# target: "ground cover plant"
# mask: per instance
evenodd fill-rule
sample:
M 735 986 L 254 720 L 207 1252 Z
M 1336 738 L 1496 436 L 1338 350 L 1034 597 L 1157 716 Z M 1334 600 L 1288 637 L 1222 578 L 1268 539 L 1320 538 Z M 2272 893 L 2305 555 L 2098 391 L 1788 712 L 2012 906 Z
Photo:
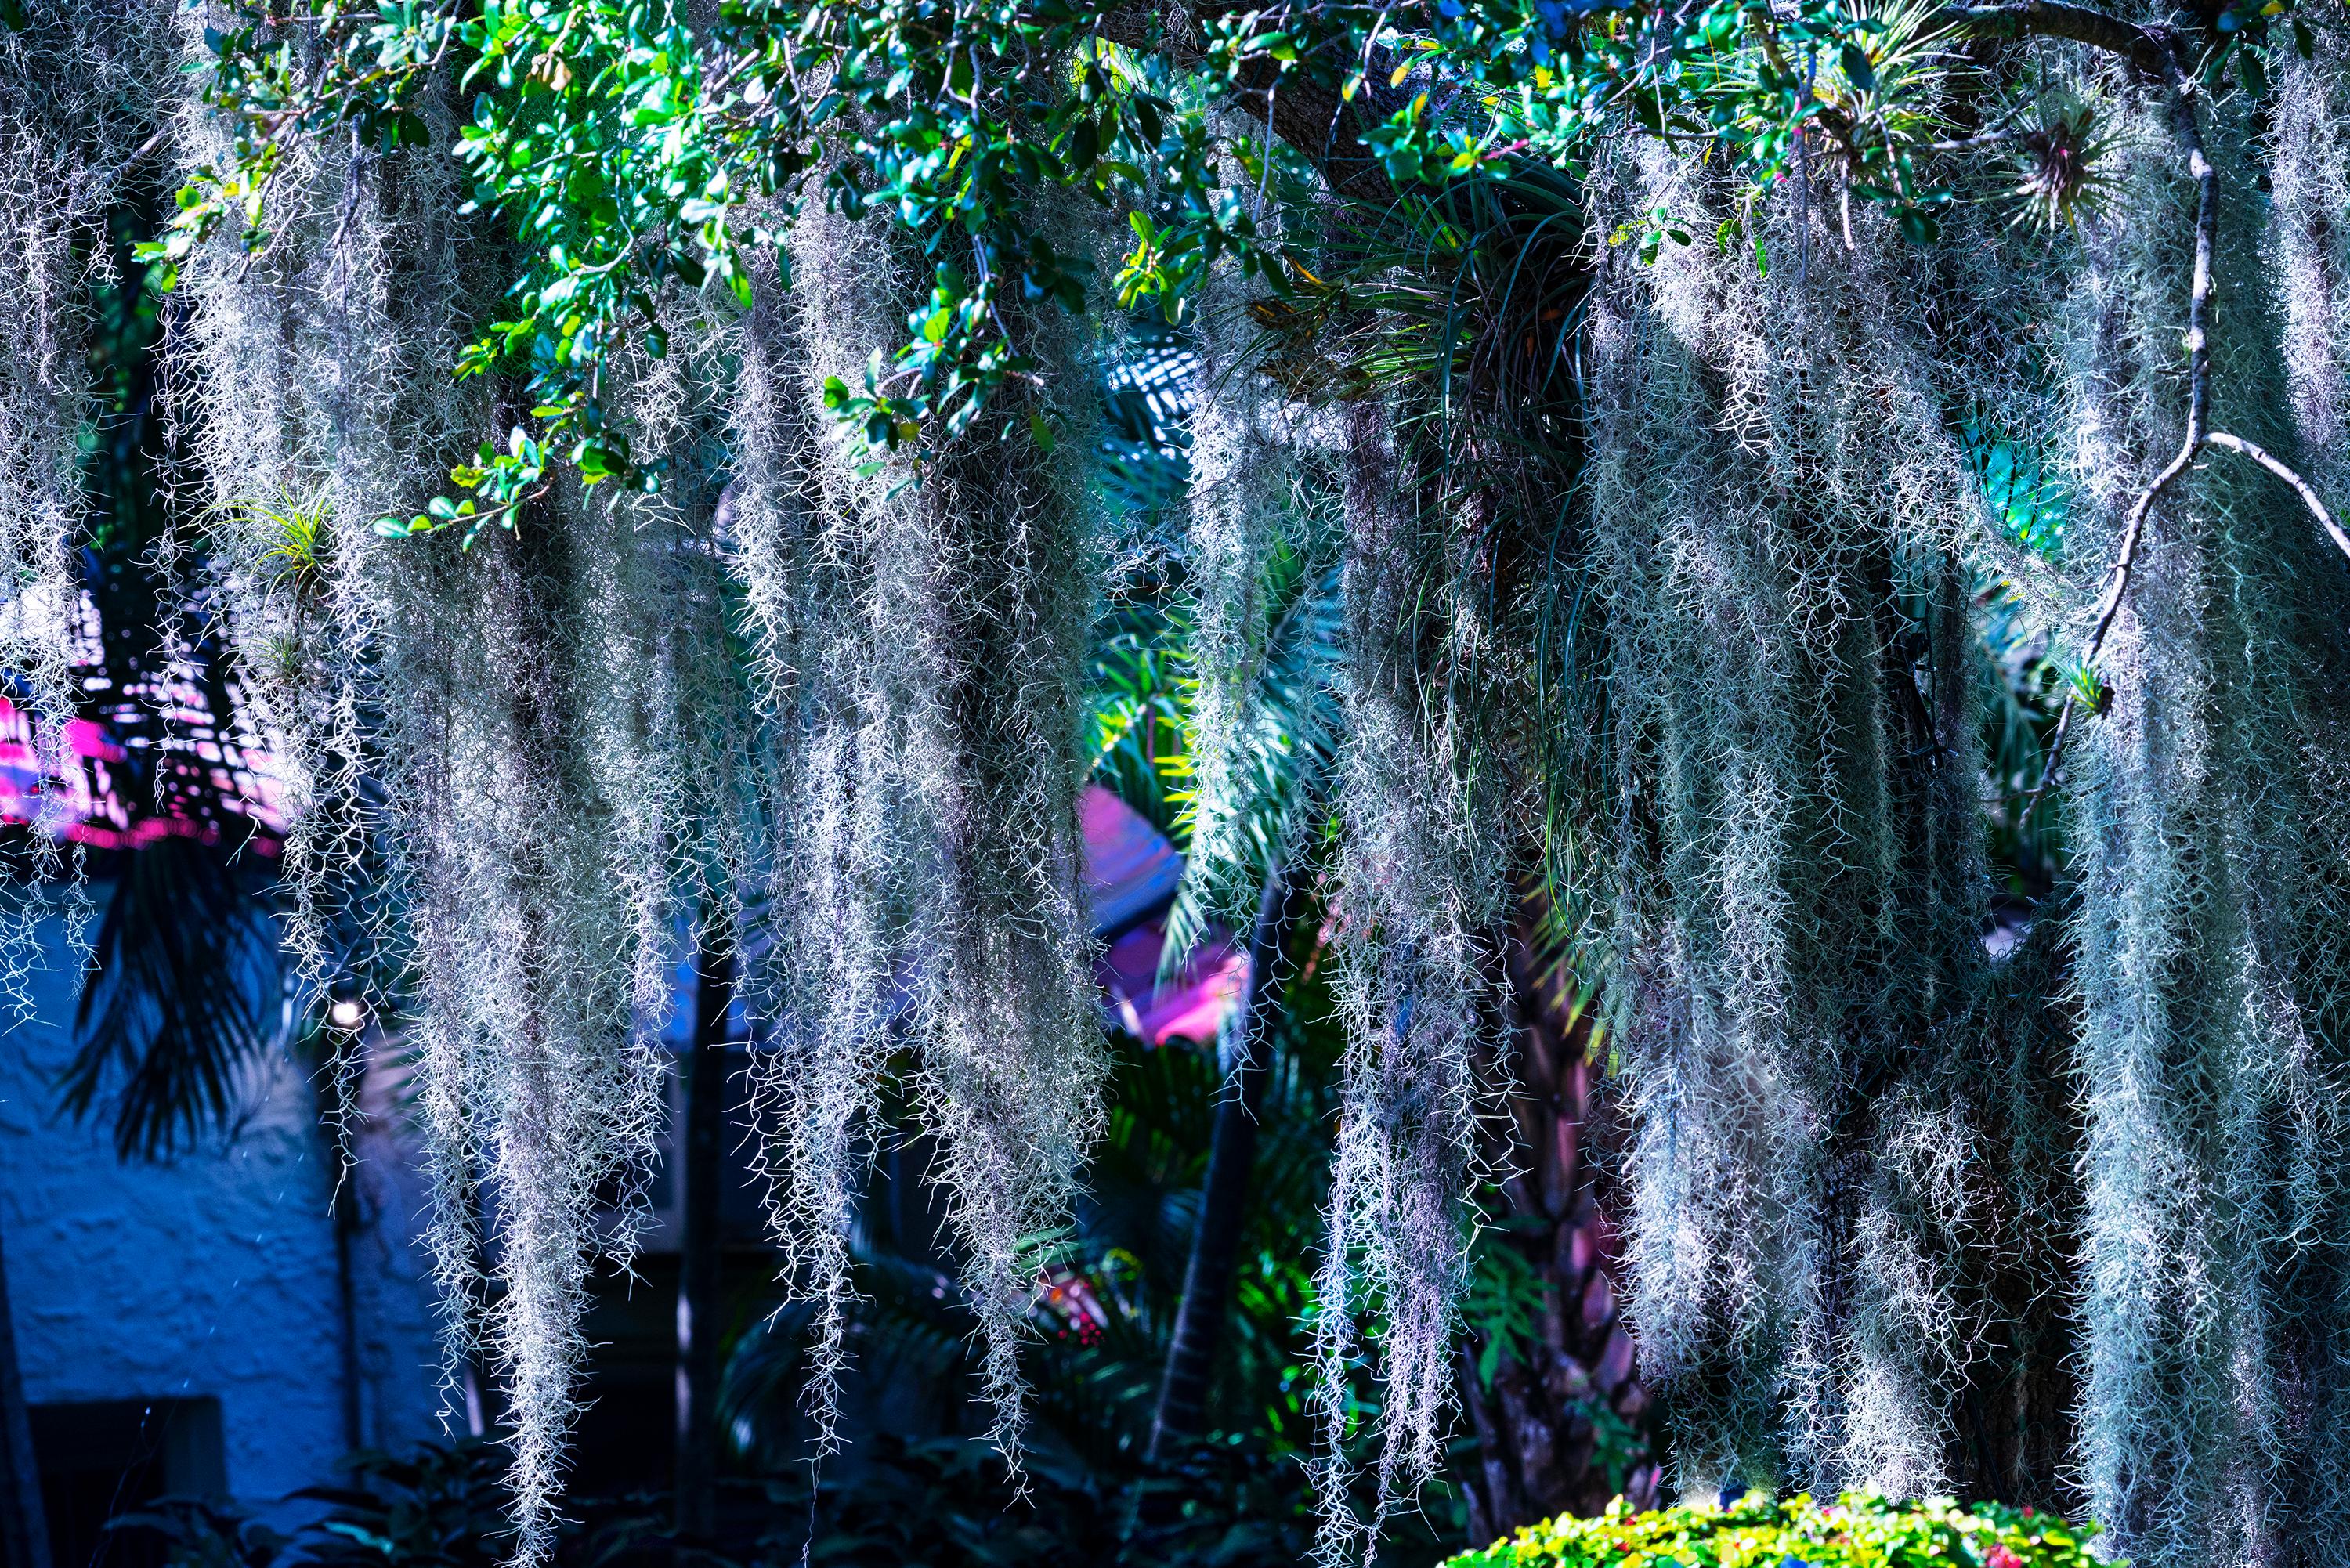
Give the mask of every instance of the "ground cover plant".
M 0 7 L 0 165 L 15 182 L 0 311 L 1 634 L 39 779 L 65 787 L 89 288 L 126 177 L 179 192 L 141 255 L 171 289 L 161 399 L 183 460 L 166 544 L 280 759 L 288 956 L 318 996 L 369 983 L 419 1052 L 453 1372 L 484 1354 L 513 1412 L 520 1558 L 551 1547 L 591 1258 L 627 1255 L 658 1104 L 666 974 L 681 925 L 742 953 L 785 1283 L 807 1304 L 809 1407 L 827 1444 L 855 1313 L 857 1199 L 898 1083 L 931 1140 L 994 1444 L 1016 1469 L 1028 1428 L 1035 1240 L 1068 1223 L 1107 1120 L 1076 800 L 1102 748 L 1095 628 L 1139 582 L 1178 585 L 1190 867 L 1180 928 L 1243 928 L 1293 871 L 1324 877 L 1341 1053 L 1330 1189 L 1312 1296 L 1322 1555 L 1355 1557 L 1438 1470 L 1457 1414 L 1527 1467 L 1542 1438 L 1463 1365 L 1461 1313 L 1482 1218 L 1534 1219 L 1569 1247 L 1588 1161 L 1546 1111 L 1602 1080 L 1625 1312 L 1670 1414 L 1672 1484 L 1980 1494 L 2094 1513 L 2137 1562 L 2337 1562 L 2350 1543 L 2346 1293 L 2350 587 L 2344 327 L 2350 99 L 2337 7 L 1825 0 L 1326 0 L 1168 11 L 1035 0 L 27 4 Z M 1300 664 L 1273 568 L 1303 555 L 1331 574 L 1332 657 Z M 1534 952 L 1585 1006 L 1555 1039 L 1528 1025 L 1523 970 Z M 67 857 L 20 835 L 8 953 Z M 1154 364 L 1170 417 L 1146 430 L 1111 404 Z M 1563 1355 L 1571 1306 L 1551 1292 L 1520 1342 Z
M 1981 1564 L 1986 1568 L 2069 1568 L 2099 1561 L 2089 1550 L 2095 1529 L 2076 1529 L 2057 1516 L 1993 1504 L 1961 1507 L 1947 1499 L 1902 1504 L 1866 1492 L 1846 1494 L 1829 1505 L 1801 1494 L 1780 1502 L 1753 1492 L 1733 1502 L 1700 1503 L 1644 1513 L 1614 1507 L 1599 1519 L 1561 1519 L 1522 1531 L 1513 1539 L 1451 1559 L 1447 1568 L 1654 1568 L 1675 1563 L 1688 1568 L 1761 1568 L 1796 1560 L 1821 1568 L 1885 1568 L 1933 1562 Z

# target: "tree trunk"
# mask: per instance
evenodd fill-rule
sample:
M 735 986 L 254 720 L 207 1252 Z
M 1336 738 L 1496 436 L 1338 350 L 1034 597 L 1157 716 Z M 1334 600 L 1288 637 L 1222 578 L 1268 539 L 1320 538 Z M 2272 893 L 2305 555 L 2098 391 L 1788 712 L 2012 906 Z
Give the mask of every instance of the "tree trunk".
M 730 936 L 714 930 L 706 942 L 699 969 L 694 1036 L 683 1063 L 684 1111 L 673 1154 L 681 1182 L 681 1262 L 676 1319 L 676 1532 L 681 1539 L 707 1542 L 714 1532 L 720 1270 L 720 1199 L 724 1173 L 723 1147 L 728 1023 L 733 991 L 733 957 Z
M 4 1252 L 0 1252 L 0 1568 L 50 1568 L 50 1547 L 9 1301 Z
M 1658 1478 L 1651 1405 L 1636 1375 L 1631 1340 L 1619 1319 L 1611 1275 L 1617 1266 L 1616 1235 L 1600 1209 L 1589 1140 L 1591 1020 L 1580 1011 L 1562 967 L 1537 962 L 1530 921 L 1510 941 L 1508 968 L 1517 1017 L 1510 1033 L 1512 1061 L 1479 1063 L 1486 1080 L 1508 1084 L 1507 1116 L 1489 1153 L 1515 1173 L 1502 1187 L 1513 1228 L 1493 1244 L 1518 1247 L 1544 1282 L 1541 1338 L 1530 1345 L 1470 1346 L 1462 1360 L 1463 1396 L 1481 1453 L 1476 1480 L 1471 1482 L 1472 1521 L 1487 1539 L 1560 1513 L 1596 1514 L 1619 1490 L 1638 1507 L 1654 1505 Z M 1478 1376 L 1479 1349 L 1497 1348 L 1490 1381 Z
M 1201 1432 L 1217 1345 L 1229 1308 L 1257 1133 L 1257 1120 L 1271 1067 L 1271 1051 L 1265 1037 L 1277 1002 L 1275 976 L 1290 917 L 1293 866 L 1284 862 L 1267 877 L 1250 943 L 1250 989 L 1240 1025 L 1229 1032 L 1232 1059 L 1224 1065 L 1235 1092 L 1223 1095 L 1216 1108 L 1207 1175 L 1146 1457 L 1150 1463 L 1165 1462 Z

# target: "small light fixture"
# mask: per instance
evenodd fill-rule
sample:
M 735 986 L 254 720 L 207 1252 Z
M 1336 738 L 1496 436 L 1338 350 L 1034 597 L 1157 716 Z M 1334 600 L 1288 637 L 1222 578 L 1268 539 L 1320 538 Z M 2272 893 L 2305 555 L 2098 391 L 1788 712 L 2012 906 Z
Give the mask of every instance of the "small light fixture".
M 334 1027 L 344 1032 L 357 1032 L 366 1020 L 366 1011 L 356 1000 L 343 999 L 334 1002 L 329 1010 L 329 1019 Z

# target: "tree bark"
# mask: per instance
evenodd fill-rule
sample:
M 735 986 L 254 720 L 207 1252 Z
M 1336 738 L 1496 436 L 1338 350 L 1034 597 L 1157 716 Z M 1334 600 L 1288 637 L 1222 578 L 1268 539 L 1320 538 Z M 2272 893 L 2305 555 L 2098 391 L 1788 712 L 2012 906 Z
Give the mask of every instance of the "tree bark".
M 1258 1116 L 1270 1072 L 1272 1053 L 1265 1037 L 1277 1003 L 1275 977 L 1290 918 L 1295 866 L 1285 861 L 1270 875 L 1263 890 L 1250 944 L 1250 987 L 1240 1025 L 1230 1032 L 1232 1060 L 1226 1064 L 1227 1090 L 1217 1104 L 1206 1180 L 1146 1455 L 1149 1463 L 1167 1462 L 1202 1430 L 1217 1347 L 1230 1304 L 1257 1134 Z
M 1561 1513 L 1596 1514 L 1619 1490 L 1637 1506 L 1653 1506 L 1657 1490 L 1653 1408 L 1637 1376 L 1630 1338 L 1619 1318 L 1612 1276 L 1617 1267 L 1617 1236 L 1601 1210 L 1588 1125 L 1593 1081 L 1590 1022 L 1561 987 L 1566 977 L 1534 957 L 1534 920 L 1529 917 L 1509 943 L 1510 988 L 1515 1002 L 1508 1062 L 1480 1062 L 1487 1082 L 1507 1086 L 1507 1117 L 1492 1119 L 1496 1145 L 1487 1155 L 1513 1174 L 1502 1185 L 1513 1231 L 1496 1244 L 1519 1247 L 1544 1282 L 1543 1323 L 1537 1343 L 1502 1346 L 1490 1384 L 1478 1379 L 1476 1345 L 1463 1348 L 1463 1393 L 1480 1452 L 1472 1494 L 1471 1516 L 1489 1539 Z
M 733 954 L 730 935 L 716 930 L 706 940 L 698 971 L 694 1036 L 683 1063 L 684 1111 L 673 1155 L 681 1182 L 681 1263 L 676 1317 L 676 1533 L 684 1540 L 707 1541 L 714 1531 L 717 1433 L 715 1421 L 720 1323 L 720 1199 L 724 1173 L 724 1100 L 728 1061 L 728 1023 L 733 991 Z
M 50 1547 L 7 1288 L 5 1252 L 0 1252 L 0 1568 L 51 1568 Z

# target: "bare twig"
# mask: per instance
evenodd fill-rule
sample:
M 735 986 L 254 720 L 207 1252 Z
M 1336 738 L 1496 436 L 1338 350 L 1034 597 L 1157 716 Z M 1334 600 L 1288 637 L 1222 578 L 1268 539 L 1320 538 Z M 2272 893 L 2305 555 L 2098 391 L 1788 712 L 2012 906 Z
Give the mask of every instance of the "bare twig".
M 2053 778 L 2055 766 L 2068 732 L 2074 709 L 2073 696 L 2068 691 L 2066 701 L 2060 711 L 2056 726 L 2052 735 L 2042 774 L 2030 793 L 2017 819 L 2016 830 L 2019 836 L 2031 822 Z
M 2294 488 L 2322 528 L 2346 557 L 2350 557 L 2350 536 L 2330 513 L 2312 485 L 2288 465 L 2258 444 L 2229 432 L 2213 431 L 2205 437 L 2208 444 L 2240 452 Z
M 151 133 L 142 143 L 113 168 L 109 176 L 109 180 L 119 180 L 141 161 L 161 146 L 174 129 L 173 123 L 168 119 Z
M 2028 129 L 2021 124 L 2022 113 L 2010 115 L 1998 128 L 1965 137 L 1934 141 L 1924 144 L 1920 151 L 1929 153 L 1953 153 L 2000 145 L 2017 140 L 2027 134 Z

